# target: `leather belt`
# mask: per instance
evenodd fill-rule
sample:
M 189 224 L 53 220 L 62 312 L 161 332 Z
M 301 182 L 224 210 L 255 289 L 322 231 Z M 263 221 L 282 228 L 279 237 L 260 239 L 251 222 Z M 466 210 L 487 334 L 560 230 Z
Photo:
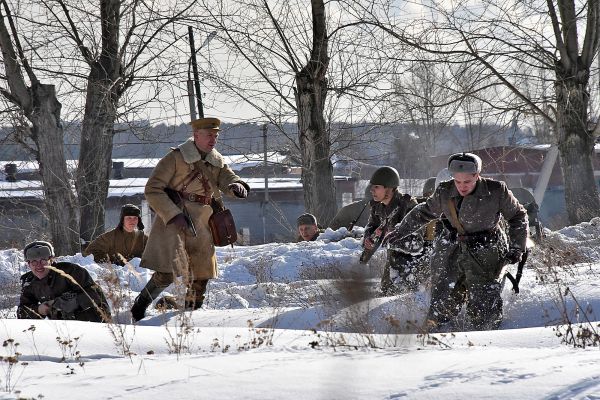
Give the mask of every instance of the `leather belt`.
M 488 241 L 495 237 L 497 233 L 496 229 L 485 231 L 481 231 L 469 233 L 463 235 L 456 233 L 456 240 L 459 242 L 483 242 Z
M 210 196 L 200 195 L 198 194 L 185 192 L 181 191 L 179 193 L 183 199 L 187 201 L 201 203 L 207 205 L 211 204 L 211 201 L 212 197 Z

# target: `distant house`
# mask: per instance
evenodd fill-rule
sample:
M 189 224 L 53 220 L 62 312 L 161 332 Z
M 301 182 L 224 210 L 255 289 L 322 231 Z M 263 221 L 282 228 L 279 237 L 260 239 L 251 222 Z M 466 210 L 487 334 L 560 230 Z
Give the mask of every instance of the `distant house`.
M 486 176 L 505 181 L 510 186 L 532 188 L 536 185 L 549 145 L 537 145 L 528 147 L 504 146 L 486 148 L 470 151 L 481 157 L 483 165 L 483 172 Z M 549 186 L 557 186 L 562 185 L 562 175 L 560 169 L 559 163 L 555 163 Z M 445 169 L 449 155 L 434 156 L 432 166 L 438 170 Z
M 505 181 L 510 188 L 523 187 L 533 192 L 538 184 L 543 165 L 551 145 L 533 145 L 528 147 L 518 146 L 502 146 L 485 148 L 471 151 L 481 157 L 483 166 L 482 175 Z M 552 170 L 540 209 L 540 218 L 545 225 L 552 228 L 559 228 L 566 225 L 566 212 L 564 196 L 564 184 L 559 159 L 557 159 Z M 594 174 L 597 179 L 597 184 L 600 184 L 600 144 L 595 146 Z M 447 166 L 448 155 L 432 157 L 432 165 L 437 170 L 441 170 Z
M 251 189 L 248 199 L 225 198 L 226 206 L 231 209 L 235 217 L 238 230 L 244 243 L 253 244 L 276 241 L 290 241 L 296 237 L 295 222 L 297 216 L 305 212 L 302 186 L 297 166 L 288 165 L 285 157 L 278 153 L 269 153 L 267 159 L 267 168 L 264 168 L 264 156 L 257 154 L 234 156 L 226 156 L 226 162 L 249 183 Z M 44 197 L 36 162 L 19 162 L 17 163 L 4 163 L 0 177 L 0 245 L 22 244 L 26 241 L 48 231 L 47 220 L 44 214 Z M 121 206 L 127 203 L 133 203 L 141 207 L 144 214 L 146 228 L 150 229 L 153 215 L 144 199 L 144 188 L 148 177 L 159 159 L 155 158 L 146 159 L 113 159 L 113 166 L 105 212 L 105 224 L 108 229 L 117 225 Z M 335 182 L 338 207 L 362 197 L 363 193 L 357 191 L 358 179 L 348 176 L 335 176 Z M 73 170 L 77 162 L 69 161 L 69 168 Z M 8 167 L 10 173 L 6 173 L 6 164 L 16 164 L 16 167 Z M 265 184 L 264 172 L 267 172 L 268 184 Z

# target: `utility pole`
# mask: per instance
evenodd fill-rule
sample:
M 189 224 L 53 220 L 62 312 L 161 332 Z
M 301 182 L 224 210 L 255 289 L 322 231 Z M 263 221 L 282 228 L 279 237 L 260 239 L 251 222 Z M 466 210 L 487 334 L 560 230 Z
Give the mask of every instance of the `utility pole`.
M 196 97 L 198 108 L 198 113 L 200 118 L 204 118 L 204 112 L 202 102 L 199 80 L 198 68 L 197 63 L 195 46 L 194 42 L 193 29 L 191 26 L 188 26 L 188 32 L 191 54 L 191 61 L 193 73 L 195 90 Z M 192 110 L 192 106 L 193 100 L 190 99 L 190 110 Z M 191 111 L 192 119 L 195 119 L 195 111 L 193 114 Z M 191 86 L 188 82 L 188 91 L 190 90 Z
M 196 116 L 196 109 L 194 99 L 194 92 L 193 81 L 188 73 L 187 87 L 188 93 L 188 97 L 190 113 L 190 121 L 193 121 L 197 119 Z
M 263 128 L 263 158 L 264 180 L 264 200 L 262 206 L 262 214 L 263 236 L 263 243 L 266 243 L 266 216 L 267 208 L 269 200 L 268 183 L 268 166 L 267 143 L 267 135 L 268 125 L 264 123 Z
M 268 166 L 267 143 L 267 135 L 268 125 L 264 123 L 263 128 L 263 142 L 264 158 L 263 156 L 264 162 L 264 176 L 265 192 L 265 196 L 264 201 L 267 202 L 269 201 L 268 182 Z

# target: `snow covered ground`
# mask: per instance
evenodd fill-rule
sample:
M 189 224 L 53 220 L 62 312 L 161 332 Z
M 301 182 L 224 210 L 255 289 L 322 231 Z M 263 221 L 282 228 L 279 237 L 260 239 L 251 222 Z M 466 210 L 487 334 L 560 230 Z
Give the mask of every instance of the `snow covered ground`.
M 273 244 L 217 249 L 221 275 L 210 283 L 206 307 L 193 313 L 150 309 L 146 319 L 132 326 L 127 309 L 151 273 L 139 267 L 139 258 L 124 267 L 97 264 L 79 254 L 63 259 L 84 265 L 104 288 L 113 303 L 114 324 L 14 319 L 15 291 L 19 275 L 27 270 L 20 249 L 0 250 L 1 316 L 0 339 L 4 341 L 0 374 L 0 399 L 35 398 L 147 399 L 152 398 L 197 399 L 430 399 L 600 399 L 600 322 L 600 217 L 590 222 L 548 233 L 545 243 L 535 248 L 521 282 L 521 292 L 515 296 L 508 283 L 504 291 L 505 319 L 499 331 L 475 332 L 462 331 L 425 336 L 419 331 L 428 306 L 428 290 L 381 298 L 377 291 L 377 271 L 385 252 L 380 250 L 370 268 L 357 264 L 361 243 L 343 230 L 325 233 L 318 242 Z M 173 286 L 168 292 L 176 296 L 181 290 Z

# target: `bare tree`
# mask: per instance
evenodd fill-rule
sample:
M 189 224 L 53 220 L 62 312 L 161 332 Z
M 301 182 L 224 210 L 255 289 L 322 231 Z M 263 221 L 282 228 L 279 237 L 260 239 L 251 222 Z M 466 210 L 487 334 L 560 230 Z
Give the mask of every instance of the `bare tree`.
M 311 7 L 304 1 L 233 0 L 226 2 L 205 0 L 202 7 L 212 18 L 204 20 L 206 32 L 216 29 L 219 33 L 217 37 L 219 47 L 212 47 L 210 52 L 213 62 L 203 63 L 203 75 L 218 87 L 213 89 L 252 106 L 265 120 L 277 127 L 279 134 L 288 136 L 291 151 L 299 156 L 303 165 L 302 178 L 306 209 L 316 215 L 324 226 L 334 215 L 336 206 L 331 158 L 338 153 L 345 157 L 359 141 L 376 140 L 376 134 L 364 133 L 369 127 L 355 132 L 352 128 L 374 114 L 374 102 L 378 97 L 377 88 L 373 84 L 379 77 L 377 72 L 387 60 L 377 54 L 380 50 L 374 46 L 358 56 L 356 51 L 362 31 L 340 29 L 344 24 L 345 13 L 335 2 L 311 1 Z M 292 133 L 284 129 L 284 123 L 295 122 L 298 130 Z
M 331 156 L 331 141 L 324 114 L 328 91 L 327 71 L 330 63 L 325 3 L 321 0 L 312 0 L 310 11 L 295 2 L 270 2 L 263 0 L 247 0 L 226 2 L 203 2 L 204 10 L 211 15 L 210 29 L 217 29 L 230 62 L 218 73 L 207 72 L 208 77 L 256 109 L 283 134 L 289 135 L 281 126 L 290 119 L 297 119 L 297 138 L 289 137 L 291 143 L 296 146 L 301 156 L 305 208 L 315 214 L 320 222 L 326 224 L 336 213 L 336 203 Z M 309 25 L 304 21 L 313 21 Z
M 394 93 L 389 99 L 389 108 L 385 112 L 389 121 L 407 124 L 411 134 L 418 140 L 401 139 L 398 144 L 412 146 L 405 149 L 399 148 L 398 154 L 404 153 L 400 158 L 400 168 L 404 167 L 408 171 L 415 172 L 415 156 L 419 156 L 418 170 L 426 177 L 438 174 L 431 169 L 430 156 L 437 154 L 438 144 L 449 124 L 453 123 L 457 113 L 460 109 L 462 96 L 457 93 L 456 85 L 452 85 L 452 71 L 447 65 L 441 64 L 433 59 L 428 59 L 428 54 L 423 54 L 412 61 L 405 61 L 395 68 L 402 71 L 394 82 Z
M 302 174 L 305 202 L 308 209 L 316 214 L 319 221 L 326 224 L 333 218 L 337 209 L 336 205 L 333 175 L 333 169 L 330 158 L 331 143 L 325 127 L 325 120 L 323 114 L 327 92 L 327 82 L 326 75 L 329 62 L 327 29 L 326 22 L 324 0 L 311 0 L 312 12 L 312 46 L 309 60 L 301 69 L 296 72 L 296 81 L 295 96 L 298 113 L 298 122 L 300 145 L 303 165 Z
M 80 119 L 80 134 L 77 139 L 80 143 L 79 161 L 75 180 L 80 216 L 78 232 L 81 238 L 88 241 L 104 231 L 104 206 L 108 191 L 115 124 L 126 121 L 131 125 L 141 125 L 151 112 L 144 108 L 168 96 L 169 86 L 177 86 L 181 55 L 189 53 L 186 46 L 182 52 L 177 46 L 186 44 L 181 38 L 186 37 L 188 18 L 195 0 L 176 2 L 129 0 L 99 0 L 95 2 L 83 2 L 72 0 L 48 0 L 38 1 L 14 0 L 10 7 L 8 0 L 4 0 L 5 7 L 19 10 L 17 20 L 21 27 L 19 31 L 20 41 L 26 44 L 22 57 L 36 61 L 31 70 L 56 84 L 56 97 L 67 107 L 65 118 Z M 154 113 L 157 117 L 165 114 L 160 110 Z M 63 144 L 62 137 L 53 143 Z M 76 214 L 77 208 L 70 207 Z
M 174 73 L 175 64 L 160 65 L 157 61 L 162 57 L 167 57 L 167 53 L 185 32 L 184 27 L 173 27 L 178 21 L 182 21 L 194 3 L 189 1 L 172 6 L 156 1 L 149 2 L 138 0 L 124 2 L 120 0 L 100 0 L 98 5 L 92 7 L 99 18 L 90 24 L 100 26 L 100 38 L 96 36 L 88 23 L 89 13 L 82 13 L 76 2 L 64 0 L 45 3 L 56 22 L 65 21 L 60 24 L 88 68 L 86 96 L 81 135 L 81 147 L 77 172 L 77 187 L 80 211 L 80 235 L 86 242 L 104 232 L 104 203 L 107 196 L 111 166 L 111 155 L 119 107 L 129 108 L 132 104 L 123 104 L 121 100 L 124 94 L 140 80 L 158 79 L 161 74 L 167 76 Z
M 600 2 L 596 0 L 580 2 L 573 0 L 538 0 L 523 2 L 500 2 L 485 0 L 475 7 L 468 1 L 431 3 L 419 17 L 408 18 L 390 1 L 384 0 L 368 3 L 348 0 L 347 4 L 357 23 L 382 30 L 403 46 L 408 46 L 437 55 L 444 62 L 451 63 L 460 58 L 466 63 L 484 66 L 490 79 L 483 86 L 498 85 L 506 89 L 494 101 L 494 107 L 505 110 L 534 113 L 541 116 L 555 127 L 565 185 L 565 195 L 570 224 L 586 221 L 600 214 L 600 200 L 592 166 L 595 138 L 600 132 L 600 125 L 589 123 L 589 79 L 593 60 L 598 52 L 600 40 Z M 543 75 L 536 73 L 539 69 L 552 71 L 554 75 L 550 82 L 541 80 L 536 92 L 524 90 L 524 82 L 534 80 Z M 550 114 L 545 110 L 542 86 L 554 85 L 554 108 Z
M 0 1 L 0 44 L 7 88 L 0 88 L 1 95 L 15 106 L 19 115 L 23 117 L 19 125 L 20 129 L 26 130 L 33 143 L 33 147 L 24 142 L 38 161 L 43 183 L 45 204 L 50 222 L 52 241 L 58 254 L 73 254 L 80 249 L 77 228 L 76 200 L 67 169 L 63 146 L 63 128 L 61 122 L 61 104 L 57 98 L 55 85 L 42 83 L 25 55 L 11 10 L 6 1 Z

